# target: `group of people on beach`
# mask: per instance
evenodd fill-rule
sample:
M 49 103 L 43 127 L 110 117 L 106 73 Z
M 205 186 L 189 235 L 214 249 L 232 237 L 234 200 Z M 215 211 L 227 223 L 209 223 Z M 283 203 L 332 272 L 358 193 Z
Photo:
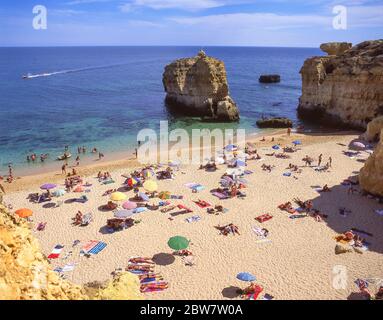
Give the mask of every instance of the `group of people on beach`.
M 32 153 L 32 154 L 26 156 L 26 159 L 28 163 L 31 162 L 35 162 L 38 158 L 38 157 L 36 153 Z M 39 157 L 41 162 L 44 162 L 49 156 L 49 154 L 40 154 L 40 156 Z

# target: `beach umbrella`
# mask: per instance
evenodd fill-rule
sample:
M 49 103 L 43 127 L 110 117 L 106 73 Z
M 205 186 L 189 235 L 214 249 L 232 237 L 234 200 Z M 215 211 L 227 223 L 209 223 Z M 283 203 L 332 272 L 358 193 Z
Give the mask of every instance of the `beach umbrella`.
M 299 140 L 296 140 L 292 142 L 294 145 L 300 145 L 303 143 Z
M 126 218 L 132 216 L 134 214 L 133 210 L 128 210 L 124 209 L 126 210 L 120 210 L 115 212 L 114 215 L 115 218 Z
M 56 188 L 57 185 L 55 184 L 47 183 L 42 185 L 41 184 L 40 189 L 45 190 L 50 190 Z
M 144 193 L 143 192 L 139 192 L 139 197 L 144 201 L 149 201 L 149 197 Z
M 21 208 L 14 212 L 18 215 L 18 216 L 22 218 L 26 218 L 32 216 L 33 213 L 32 210 L 25 208 Z
M 64 195 L 65 193 L 66 195 L 66 191 L 62 189 L 59 189 L 53 192 L 53 194 L 54 196 L 59 197 Z
M 121 201 L 126 200 L 127 196 L 127 195 L 121 192 L 115 192 L 111 194 L 110 199 L 113 201 Z
M 240 168 L 234 168 L 232 169 L 227 169 L 226 172 L 227 175 L 238 176 L 243 175 L 244 173 L 242 169 Z
M 149 168 L 150 169 L 145 169 L 143 170 L 143 174 L 145 178 L 151 178 L 155 177 L 155 173 L 153 169 Z
M 148 180 L 144 182 L 143 186 L 145 190 L 149 192 L 153 192 L 157 190 L 158 186 L 156 181 L 152 180 Z
M 176 250 L 182 250 L 187 248 L 189 244 L 190 241 L 184 237 L 180 236 L 174 236 L 168 240 L 168 245 L 171 249 Z
M 127 202 L 123 203 L 122 207 L 125 209 L 129 210 L 137 208 L 137 204 L 135 202 L 129 201 L 125 201 Z
M 135 177 L 132 177 L 128 179 L 127 182 L 128 186 L 132 187 L 137 185 L 141 182 L 140 181 L 139 179 Z
M 276 150 L 280 149 L 279 145 L 276 145 L 272 146 L 272 149 Z
M 229 152 L 234 151 L 238 150 L 237 149 L 237 146 L 232 144 L 228 144 L 230 145 L 226 145 L 224 149 Z
M 256 277 L 250 273 L 246 272 L 242 272 L 237 274 L 237 279 L 241 280 L 242 281 L 251 282 L 256 280 Z
M 238 167 L 242 167 L 246 166 L 246 162 L 241 160 L 237 160 L 235 164 L 237 168 Z

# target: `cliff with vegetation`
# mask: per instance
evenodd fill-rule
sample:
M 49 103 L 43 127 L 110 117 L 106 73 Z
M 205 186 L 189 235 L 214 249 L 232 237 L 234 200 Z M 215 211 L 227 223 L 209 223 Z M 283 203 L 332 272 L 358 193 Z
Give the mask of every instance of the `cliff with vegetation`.
M 181 59 L 177 60 L 166 66 L 163 76 L 163 83 L 166 94 L 166 103 L 174 112 L 187 115 L 204 117 L 210 120 L 223 121 L 237 121 L 239 118 L 238 108 L 232 98 L 230 97 L 225 66 L 223 62 L 214 58 L 207 56 L 202 50 L 196 57 Z
M 93 294 L 89 294 L 89 288 L 78 286 L 60 278 L 56 272 L 52 271 L 48 261 L 41 252 L 38 242 L 33 236 L 27 222 L 20 218 L 11 214 L 4 206 L 0 204 L 0 300 L 77 300 L 100 299 L 108 300 L 111 299 L 142 299 L 139 289 L 139 281 L 135 275 L 125 273 L 113 279 L 96 290 Z
M 338 43 L 322 44 L 321 48 L 330 55 L 321 57 L 317 56 L 306 60 L 300 72 L 302 77 L 302 94 L 299 102 L 298 113 L 301 118 L 315 121 L 326 125 L 362 129 L 366 129 L 368 123 L 376 117 L 383 115 L 383 40 L 363 42 L 351 48 L 348 43 Z

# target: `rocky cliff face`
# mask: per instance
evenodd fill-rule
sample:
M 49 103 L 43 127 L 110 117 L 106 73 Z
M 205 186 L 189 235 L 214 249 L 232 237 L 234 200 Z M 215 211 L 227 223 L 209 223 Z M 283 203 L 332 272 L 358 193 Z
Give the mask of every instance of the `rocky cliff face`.
M 352 44 L 351 43 L 343 42 L 332 42 L 328 43 L 325 43 L 320 45 L 320 49 L 325 52 L 329 55 L 339 55 L 350 49 L 352 46 Z
M 299 101 L 298 112 L 300 117 L 316 121 L 326 125 L 345 126 L 358 129 L 366 129 L 367 124 L 373 119 L 383 114 L 383 40 L 362 42 L 348 50 L 346 44 L 339 47 L 334 44 L 322 47 L 328 52 L 338 54 L 321 57 L 313 57 L 306 60 L 300 72 L 302 76 L 302 94 Z
M 364 166 L 361 170 L 359 176 L 359 181 L 362 188 L 367 191 L 371 193 L 376 195 L 383 196 L 383 129 L 380 136 L 380 141 L 374 152 L 367 160 Z
M 0 300 L 77 300 L 100 299 L 141 299 L 142 296 L 139 291 L 139 282 L 137 277 L 131 274 L 124 274 L 110 281 L 105 287 L 98 289 L 94 296 L 89 296 L 84 288 L 59 278 L 58 274 L 52 271 L 48 262 L 41 252 L 37 241 L 33 236 L 27 223 L 23 220 L 8 213 L 5 207 L 0 204 Z
M 206 117 L 212 120 L 223 121 L 237 121 L 239 118 L 238 108 L 233 100 L 229 95 L 229 91 L 225 67 L 223 62 L 207 56 L 202 50 L 196 57 L 177 60 L 166 66 L 163 76 L 163 83 L 166 94 L 166 102 L 169 107 L 175 111 L 182 114 Z

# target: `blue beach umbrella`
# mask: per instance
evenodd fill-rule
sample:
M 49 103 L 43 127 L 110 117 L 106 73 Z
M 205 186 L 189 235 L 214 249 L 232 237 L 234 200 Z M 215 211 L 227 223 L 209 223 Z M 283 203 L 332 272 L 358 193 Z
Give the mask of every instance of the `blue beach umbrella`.
M 62 189 L 59 189 L 53 192 L 53 194 L 54 196 L 59 197 L 64 195 L 65 193 L 66 195 L 66 191 Z
M 249 282 L 257 280 L 255 279 L 257 278 L 253 275 L 247 272 L 242 272 L 237 274 L 237 279 L 240 279 L 238 280 Z
M 237 160 L 236 163 L 236 167 L 242 167 L 246 166 L 246 162 L 241 160 Z
M 225 150 L 229 152 L 237 150 L 237 146 L 232 144 L 228 144 L 230 145 L 225 146 Z
M 277 145 L 275 145 L 271 147 L 273 148 L 271 149 L 277 150 L 281 148 Z

